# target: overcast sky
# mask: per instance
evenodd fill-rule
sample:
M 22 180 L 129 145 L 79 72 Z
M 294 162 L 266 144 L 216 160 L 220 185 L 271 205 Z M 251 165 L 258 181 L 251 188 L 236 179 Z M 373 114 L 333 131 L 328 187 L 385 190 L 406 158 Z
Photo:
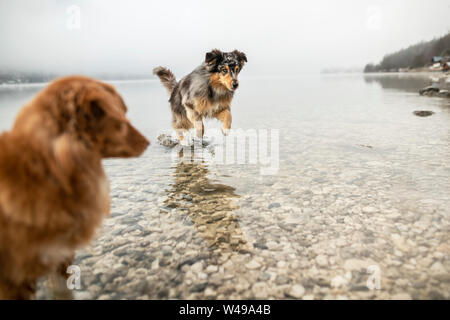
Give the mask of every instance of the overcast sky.
M 402 0 L 370 1 L 362 0 L 345 1 L 325 0 L 305 1 L 255 1 L 231 0 L 179 1 L 97 0 L 93 1 L 59 0 L 0 0 L 0 70 L 13 69 L 67 73 L 149 73 L 155 65 L 169 65 L 178 75 L 188 72 L 203 61 L 205 53 L 213 47 L 228 51 L 236 48 L 246 53 L 249 61 L 245 72 L 251 75 L 282 75 L 317 72 L 326 67 L 340 67 L 363 66 L 368 62 L 378 62 L 384 55 L 420 41 L 443 35 L 450 31 L 450 2 L 446 0 Z

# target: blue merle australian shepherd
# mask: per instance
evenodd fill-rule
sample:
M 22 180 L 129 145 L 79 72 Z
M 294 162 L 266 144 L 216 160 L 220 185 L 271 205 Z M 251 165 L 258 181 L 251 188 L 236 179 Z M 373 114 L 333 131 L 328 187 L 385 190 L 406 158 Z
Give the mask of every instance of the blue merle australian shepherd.
M 224 52 L 216 49 L 207 53 L 204 62 L 200 66 L 177 82 L 175 76 L 169 69 L 161 67 L 156 67 L 153 71 L 159 78 L 168 91 L 170 97 L 170 101 L 173 118 L 172 119 L 172 126 L 176 131 L 180 141 L 183 145 L 183 139 L 186 132 L 191 128 L 195 128 L 197 138 L 202 138 L 204 133 L 203 117 L 219 119 L 223 124 L 222 131 L 224 135 L 227 135 L 231 127 L 232 118 L 230 109 L 233 96 L 239 84 L 237 76 L 247 61 L 246 55 L 240 51 Z

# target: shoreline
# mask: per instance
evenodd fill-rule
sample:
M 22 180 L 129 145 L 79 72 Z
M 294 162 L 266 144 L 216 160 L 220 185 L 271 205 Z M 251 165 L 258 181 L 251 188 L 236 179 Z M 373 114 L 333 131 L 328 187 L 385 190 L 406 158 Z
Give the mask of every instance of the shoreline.
M 51 81 L 49 82 L 42 82 L 20 83 L 1 83 L 0 85 L 0 89 L 4 88 L 25 87 L 33 88 L 34 87 L 43 87 L 51 83 Z M 108 83 L 136 83 L 143 82 L 141 83 L 150 82 L 157 82 L 157 79 L 138 79 L 116 80 L 108 80 L 98 79 L 101 81 Z
M 436 76 L 436 75 L 444 77 L 448 77 L 450 76 L 450 72 L 437 71 L 425 70 L 412 70 L 410 71 L 406 71 L 386 72 L 366 72 L 362 74 L 367 75 L 378 75 L 376 74 L 385 75 L 399 75 L 397 74 L 405 75 L 409 74 L 416 75 L 425 75 Z

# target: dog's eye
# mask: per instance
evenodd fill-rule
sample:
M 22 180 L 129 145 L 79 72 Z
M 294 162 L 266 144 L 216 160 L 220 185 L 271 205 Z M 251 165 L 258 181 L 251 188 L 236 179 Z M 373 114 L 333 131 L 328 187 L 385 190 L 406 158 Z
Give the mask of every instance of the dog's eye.
M 222 72 L 223 74 L 227 74 L 228 71 L 225 69 L 223 69 Z

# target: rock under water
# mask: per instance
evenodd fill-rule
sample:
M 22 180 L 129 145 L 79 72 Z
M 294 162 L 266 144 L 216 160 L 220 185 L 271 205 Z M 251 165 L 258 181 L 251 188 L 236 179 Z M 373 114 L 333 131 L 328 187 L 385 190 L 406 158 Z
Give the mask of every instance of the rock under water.
M 178 145 L 181 145 L 178 139 L 173 137 L 169 134 L 164 134 L 164 133 L 159 135 L 157 139 L 160 144 L 165 147 L 172 148 Z M 209 140 L 205 138 L 201 139 L 193 138 L 195 139 L 190 138 L 184 138 L 189 142 L 187 145 L 183 145 L 184 146 L 195 146 L 193 145 L 204 147 L 210 146 L 212 141 Z
M 421 110 L 417 111 L 414 111 L 413 114 L 420 117 L 427 117 L 433 115 L 434 113 L 433 111 Z
M 163 146 L 167 147 L 172 148 L 179 144 L 179 141 L 175 139 L 170 135 L 166 134 L 160 134 L 157 139 L 159 143 Z

